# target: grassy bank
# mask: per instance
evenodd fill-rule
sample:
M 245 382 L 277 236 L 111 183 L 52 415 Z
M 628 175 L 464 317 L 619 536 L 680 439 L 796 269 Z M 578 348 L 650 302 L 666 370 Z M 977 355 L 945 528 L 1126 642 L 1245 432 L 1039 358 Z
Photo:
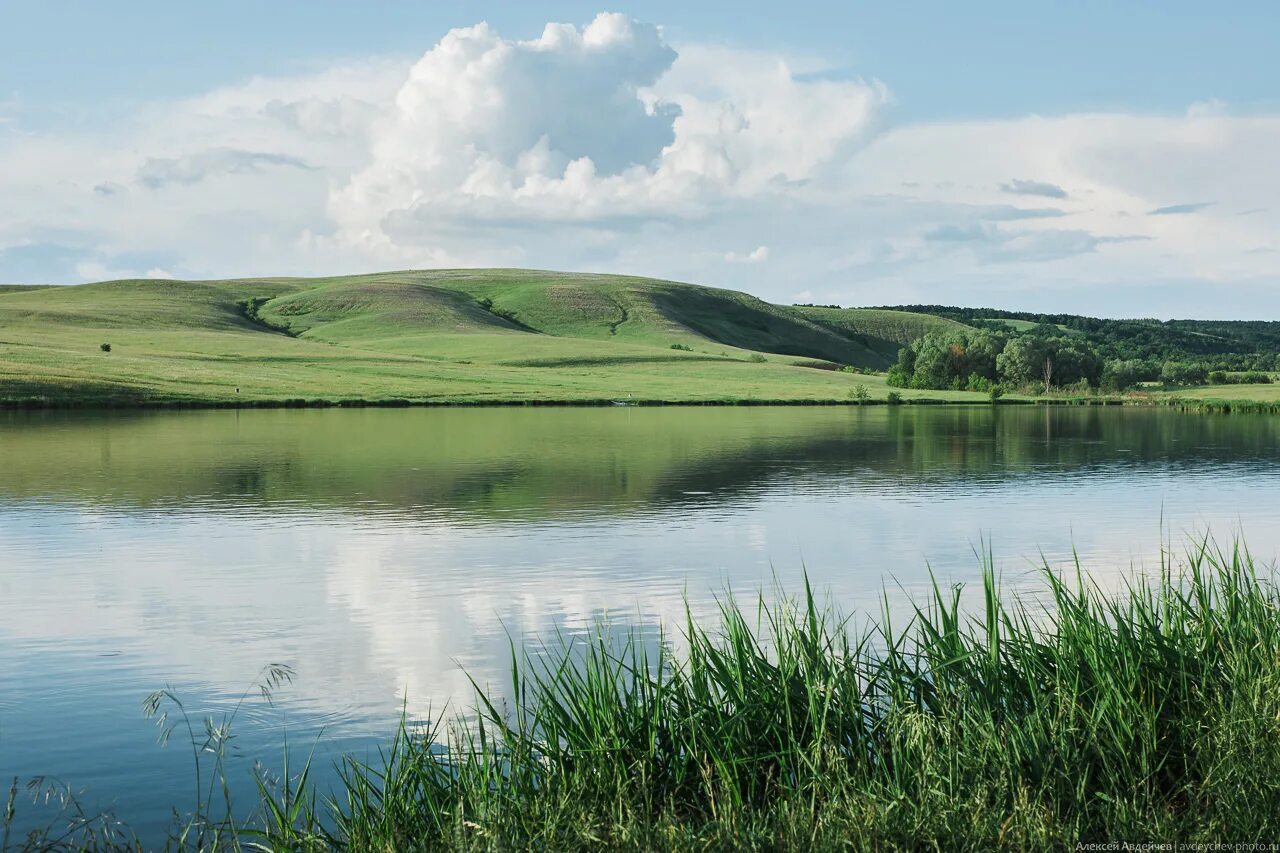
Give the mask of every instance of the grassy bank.
M 339 793 L 330 799 L 309 788 L 305 772 L 262 787 L 258 819 L 249 826 L 218 822 L 203 808 L 183 827 L 187 846 L 263 844 L 271 849 L 669 849 L 1072 849 L 1078 842 L 1273 841 L 1280 827 L 1280 585 L 1243 552 L 1202 548 L 1120 597 L 1104 594 L 1082 577 L 1045 574 L 1040 604 L 1019 604 L 1002 597 L 990 571 L 975 607 L 962 607 L 960 590 L 940 589 L 903 625 L 883 615 L 857 628 L 804 590 L 799 599 L 747 611 L 727 603 L 715 627 L 689 622 L 666 644 L 598 639 L 580 641 L 559 658 L 513 658 L 510 704 L 479 694 L 478 717 L 443 730 L 400 732 L 379 764 L 345 762 Z

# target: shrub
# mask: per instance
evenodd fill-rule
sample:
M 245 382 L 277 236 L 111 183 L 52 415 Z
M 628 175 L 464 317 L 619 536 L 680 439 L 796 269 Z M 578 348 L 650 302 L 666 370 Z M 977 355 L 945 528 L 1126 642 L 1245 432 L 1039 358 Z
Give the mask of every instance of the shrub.
M 886 401 L 889 404 L 894 405 L 899 404 L 903 401 L 901 396 L 897 391 L 892 391 L 887 394 Z
M 1207 383 L 1214 385 L 1239 384 L 1271 384 L 1273 380 L 1270 374 L 1259 371 L 1248 371 L 1241 373 L 1230 373 L 1220 370 L 1215 370 L 1207 374 Z
M 748 361 L 754 363 L 763 363 L 767 361 L 767 358 L 763 355 L 759 353 L 753 353 L 748 356 Z
M 692 347 L 687 345 L 678 343 L 674 343 L 669 347 L 673 350 L 692 352 Z
M 996 383 L 986 377 L 976 374 L 970 374 L 967 380 L 964 390 L 979 392 L 988 392 L 995 387 Z
M 108 343 L 102 343 L 100 346 L 100 350 L 105 353 L 108 353 L 112 351 L 112 346 Z
M 865 384 L 860 382 L 855 384 L 850 393 L 851 398 L 861 403 L 869 399 L 869 390 Z

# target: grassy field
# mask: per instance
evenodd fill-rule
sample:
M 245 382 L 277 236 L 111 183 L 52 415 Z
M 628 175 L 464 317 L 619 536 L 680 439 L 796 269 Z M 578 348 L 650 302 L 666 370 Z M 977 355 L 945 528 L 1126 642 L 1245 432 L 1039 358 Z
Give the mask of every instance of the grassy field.
M 1006 318 L 981 318 L 988 322 L 1001 325 L 1018 332 L 1025 332 L 1035 329 L 1039 324 L 1031 321 L 1025 320 Z M 1062 324 L 1051 324 L 1061 332 L 1067 335 L 1080 335 L 1078 331 Z
M 849 401 L 854 395 L 883 400 L 889 392 L 882 377 L 815 367 L 884 368 L 901 343 L 944 320 L 899 312 L 803 309 L 772 305 L 742 293 L 639 278 L 513 270 L 464 270 L 390 273 L 322 279 L 260 279 L 202 282 L 137 280 L 64 287 L 7 287 L 0 290 L 0 402 L 12 405 L 250 404 L 290 400 L 443 403 L 654 401 L 668 402 Z M 901 392 L 903 397 L 977 401 L 981 396 L 961 392 Z
M 968 328 L 954 320 L 910 311 L 773 305 L 740 292 L 634 277 L 517 270 L 435 270 L 310 279 L 269 278 L 202 282 L 130 280 L 71 286 L 0 286 L 0 406 L 37 407 L 175 405 L 605 403 L 616 400 L 661 403 L 826 403 L 887 400 L 892 392 L 907 401 L 982 402 L 988 397 L 974 392 L 889 389 L 883 372 L 900 348 L 929 332 Z M 1151 393 L 1143 402 L 1211 401 L 1264 408 L 1280 402 L 1280 386 L 1233 385 Z
M 1280 593 L 1275 576 L 1239 549 L 1220 552 L 1205 544 L 1117 597 L 1101 592 L 1079 572 L 1064 577 L 1048 571 L 1038 605 L 1010 603 L 989 569 L 974 608 L 963 606 L 961 590 L 936 587 L 904 626 L 883 616 L 854 625 L 804 589 L 800 598 L 743 611 L 728 597 L 714 629 L 688 620 L 662 644 L 604 629 L 547 655 L 512 658 L 513 705 L 477 693 L 476 716 L 402 730 L 379 760 L 346 760 L 336 795 L 315 791 L 301 763 L 262 783 L 252 819 L 228 821 L 219 794 L 175 810 L 174 836 L 184 849 L 361 850 L 814 850 L 1067 850 L 1115 841 L 1194 845 L 1268 842 L 1280 833 Z M 111 818 L 74 817 L 31 840 L 61 837 L 68 847 L 128 846 L 128 828 Z M 152 714 L 181 711 L 163 691 L 146 704 Z M 284 669 L 265 672 L 267 690 L 290 677 Z M 217 777 L 225 738 L 208 751 Z

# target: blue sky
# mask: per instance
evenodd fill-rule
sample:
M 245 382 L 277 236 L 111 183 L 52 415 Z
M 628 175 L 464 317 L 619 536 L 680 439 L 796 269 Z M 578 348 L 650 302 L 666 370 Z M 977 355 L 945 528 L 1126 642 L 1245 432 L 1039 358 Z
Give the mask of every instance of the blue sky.
M 0 192 L 19 203 L 0 213 L 0 280 L 72 282 L 111 275 L 210 276 L 363 270 L 393 266 L 510 264 L 586 268 L 667 276 L 746 289 L 771 299 L 865 303 L 940 301 L 1108 313 L 1280 316 L 1280 260 L 1269 240 L 1279 222 L 1269 200 L 1280 186 L 1269 152 L 1277 141 L 1280 15 L 1273 3 L 1127 3 L 648 3 L 631 8 L 579 3 L 260 3 L 50 2 L 6 4 L 0 64 Z M 572 23 L 578 39 L 606 8 L 623 14 L 601 43 L 544 39 L 547 22 Z M 484 34 L 455 40 L 472 58 L 458 63 L 438 47 L 450 32 L 485 21 Z M 495 97 L 507 106 L 483 116 L 470 107 Z M 609 91 L 575 80 L 587 68 Z M 468 89 L 481 67 L 494 74 Z M 611 133 L 625 124 L 642 136 Z
M 673 39 L 709 41 L 823 56 L 852 74 L 872 74 L 893 84 L 902 116 L 912 119 L 992 117 L 1116 108 L 1144 111 L 1178 109 L 1197 101 L 1222 99 L 1242 108 L 1278 105 L 1280 14 L 1271 2 L 985 2 L 973 4 L 949 2 L 716 2 L 696 3 L 649 0 L 641 5 L 607 7 L 664 26 Z M 48 0 L 8 4 L 6 27 L 0 33 L 0 78 L 7 89 L 33 101 L 85 106 L 98 101 L 188 94 L 250 75 L 287 73 L 323 65 L 338 59 L 384 53 L 419 54 L 448 30 L 486 20 L 510 35 L 533 35 L 548 21 L 585 22 L 603 8 L 599 3 L 483 3 L 383 0 L 376 5 L 294 0 L 223 0 L 215 4 L 185 4 L 147 0 L 108 5 L 94 0 Z

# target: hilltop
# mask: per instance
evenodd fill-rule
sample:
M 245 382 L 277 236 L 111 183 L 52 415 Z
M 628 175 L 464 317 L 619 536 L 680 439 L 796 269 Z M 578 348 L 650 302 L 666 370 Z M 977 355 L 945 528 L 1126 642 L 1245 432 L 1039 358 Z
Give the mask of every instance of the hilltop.
M 735 291 L 636 277 L 519 270 L 434 270 L 309 279 L 269 278 L 208 281 L 126 280 L 70 286 L 0 286 L 0 403 L 33 405 L 265 403 L 289 400 L 452 403 L 638 400 L 675 402 L 844 401 L 856 394 L 874 399 L 889 393 L 881 375 L 904 345 L 928 331 L 966 327 L 954 320 L 902 311 L 781 306 Z M 980 399 L 961 392 L 932 392 L 932 399 Z

